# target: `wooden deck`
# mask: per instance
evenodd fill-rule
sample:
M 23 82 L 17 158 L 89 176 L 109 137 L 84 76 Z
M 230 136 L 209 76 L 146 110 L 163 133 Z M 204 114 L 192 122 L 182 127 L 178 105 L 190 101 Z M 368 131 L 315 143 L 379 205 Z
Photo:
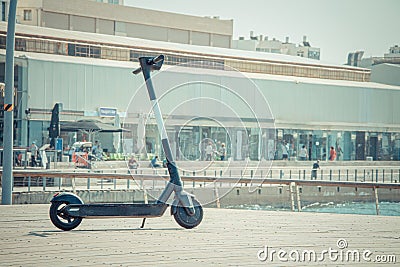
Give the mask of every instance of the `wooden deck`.
M 148 220 L 144 229 L 139 229 L 141 219 L 102 219 L 84 220 L 78 228 L 69 232 L 64 232 L 54 227 L 48 217 L 49 205 L 15 205 L 11 206 L 0 206 L 0 266 L 178 266 L 266 266 L 282 266 L 329 265 L 333 266 L 348 265 L 354 266 L 377 265 L 376 256 L 400 263 L 400 217 L 334 214 L 257 211 L 218 209 L 205 208 L 203 221 L 198 228 L 190 230 L 181 229 L 169 214 L 169 208 L 163 217 Z M 296 255 L 306 254 L 314 250 L 317 254 L 316 260 L 309 260 L 306 255 L 303 262 L 295 262 Z M 259 250 L 264 250 L 267 245 L 269 254 L 272 250 L 283 251 L 279 260 L 278 252 L 264 261 L 258 260 L 266 255 Z M 326 254 L 320 262 L 322 252 L 329 249 L 338 251 L 332 255 Z M 346 254 L 356 252 L 360 252 L 360 260 Z M 340 249 L 337 243 L 341 238 L 340 245 L 347 243 L 347 247 Z M 367 250 L 366 255 L 363 259 L 363 253 Z

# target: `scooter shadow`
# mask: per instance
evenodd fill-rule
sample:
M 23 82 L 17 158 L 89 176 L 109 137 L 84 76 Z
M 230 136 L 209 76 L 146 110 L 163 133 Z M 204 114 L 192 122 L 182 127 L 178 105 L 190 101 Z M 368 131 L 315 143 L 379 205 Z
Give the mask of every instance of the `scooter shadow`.
M 122 232 L 143 231 L 179 231 L 186 230 L 178 227 L 174 228 L 143 228 L 137 227 L 139 228 L 124 228 L 102 229 L 75 229 L 71 231 L 53 230 L 34 231 L 30 231 L 27 235 L 31 236 L 44 237 L 53 236 L 51 235 L 58 234 L 67 232 L 70 233 L 76 233 L 74 232 L 80 233 L 91 232 L 89 233 L 98 232 Z

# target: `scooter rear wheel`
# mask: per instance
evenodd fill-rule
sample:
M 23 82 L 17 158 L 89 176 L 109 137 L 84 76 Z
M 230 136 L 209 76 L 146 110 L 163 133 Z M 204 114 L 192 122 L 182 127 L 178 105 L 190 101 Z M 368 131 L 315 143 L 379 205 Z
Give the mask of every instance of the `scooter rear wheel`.
M 187 229 L 190 229 L 195 227 L 199 225 L 201 222 L 203 218 L 203 209 L 201 205 L 197 200 L 193 199 L 193 203 L 195 210 L 195 214 L 193 215 L 189 215 L 186 210 L 185 207 L 179 206 L 178 205 L 177 210 L 174 216 L 175 221 L 181 226 Z
M 58 228 L 62 230 L 67 231 L 71 230 L 77 227 L 81 223 L 82 219 L 83 218 L 67 216 L 64 212 L 64 208 L 70 203 L 66 202 L 53 202 L 51 205 L 49 212 L 50 218 L 53 224 Z

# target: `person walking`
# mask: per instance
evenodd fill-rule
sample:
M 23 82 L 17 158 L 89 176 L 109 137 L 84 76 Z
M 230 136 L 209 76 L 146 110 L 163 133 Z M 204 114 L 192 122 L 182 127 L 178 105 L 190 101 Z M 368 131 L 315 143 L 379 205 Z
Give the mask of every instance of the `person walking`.
M 220 151 L 219 149 L 220 159 L 222 161 L 226 160 L 225 159 L 226 154 L 226 150 L 225 143 L 222 143 L 221 146 Z
M 302 161 L 306 161 L 308 157 L 308 155 L 307 150 L 305 145 L 304 144 L 300 150 L 299 155 L 299 159 Z
M 287 143 L 285 141 L 283 145 L 282 143 L 282 159 L 284 160 L 288 160 L 288 153 L 289 147 Z
M 334 147 L 332 145 L 330 148 L 330 153 L 329 160 L 331 161 L 335 161 L 337 153 L 336 152 Z
M 36 162 L 38 151 L 38 146 L 37 148 L 36 143 L 37 142 L 33 141 L 29 149 L 31 153 L 31 167 L 36 167 L 37 165 L 37 160 Z
M 337 159 L 338 161 L 341 160 L 341 156 L 343 155 L 343 150 L 339 144 L 338 143 L 336 151 L 337 155 Z
M 212 161 L 214 151 L 212 145 L 212 144 L 213 143 L 209 142 L 205 150 L 206 154 L 206 161 Z
M 314 180 L 312 179 L 316 180 L 317 178 L 317 170 L 320 169 L 319 162 L 319 160 L 317 160 L 317 161 L 313 163 L 311 175 L 311 180 Z

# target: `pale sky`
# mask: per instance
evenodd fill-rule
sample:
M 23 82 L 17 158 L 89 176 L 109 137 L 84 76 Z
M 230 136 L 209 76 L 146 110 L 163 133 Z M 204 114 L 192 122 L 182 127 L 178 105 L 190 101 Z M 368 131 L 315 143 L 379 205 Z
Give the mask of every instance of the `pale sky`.
M 218 16 L 222 19 L 234 19 L 233 36 L 236 40 L 240 35 L 249 38 L 250 31 L 254 31 L 254 35 L 262 35 L 284 41 L 287 35 L 291 43 L 301 43 L 304 34 L 312 46 L 321 48 L 321 60 L 332 63 L 341 64 L 345 63 L 349 52 L 360 50 L 365 52 L 364 57 L 381 56 L 388 51 L 391 46 L 400 45 L 400 0 L 249 0 L 245 1 L 231 0 L 203 0 L 199 1 L 177 0 L 125 0 L 125 5 L 184 14 L 200 16 Z

